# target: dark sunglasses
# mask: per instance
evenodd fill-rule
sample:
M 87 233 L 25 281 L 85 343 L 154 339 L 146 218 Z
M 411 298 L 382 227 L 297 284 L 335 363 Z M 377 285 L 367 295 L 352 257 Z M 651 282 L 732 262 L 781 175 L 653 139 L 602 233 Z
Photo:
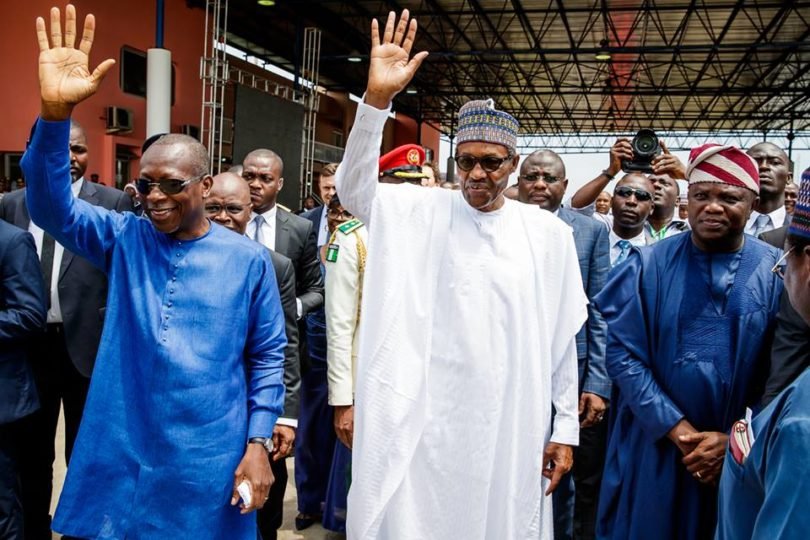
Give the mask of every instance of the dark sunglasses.
M 524 182 L 533 183 L 537 182 L 538 180 L 542 180 L 546 184 L 554 184 L 562 180 L 561 178 L 546 174 L 542 175 L 533 174 L 535 175 L 523 175 L 519 176 L 519 179 Z
M 176 195 L 185 189 L 185 187 L 192 183 L 200 180 L 203 176 L 198 178 L 189 180 L 170 179 L 153 182 L 144 178 L 138 178 L 135 182 L 136 190 L 142 195 L 149 195 L 154 188 L 156 187 L 163 193 L 167 195 Z
M 494 156 L 487 156 L 479 158 L 471 155 L 461 154 L 463 155 L 456 155 L 454 159 L 459 169 L 466 172 L 472 171 L 478 163 L 485 172 L 495 172 L 506 162 L 512 159 L 512 155 L 502 158 Z
M 649 201 L 652 199 L 652 195 L 647 191 L 633 188 L 625 186 L 620 186 L 622 187 L 618 187 L 614 190 L 614 194 L 619 196 L 623 198 L 628 198 L 634 194 L 638 201 Z
M 205 206 L 206 213 L 213 215 L 219 215 L 224 208 L 229 215 L 238 215 L 244 211 L 245 206 L 236 204 L 221 205 L 217 204 L 210 204 Z

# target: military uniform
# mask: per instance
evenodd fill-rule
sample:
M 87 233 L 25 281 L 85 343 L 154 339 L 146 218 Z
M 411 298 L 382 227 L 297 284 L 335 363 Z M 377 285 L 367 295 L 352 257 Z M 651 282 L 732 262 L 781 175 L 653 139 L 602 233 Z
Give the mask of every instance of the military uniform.
M 327 334 L 328 401 L 331 406 L 351 405 L 353 401 L 354 366 L 357 353 L 357 331 L 359 324 L 363 274 L 365 269 L 366 247 L 368 240 L 367 228 L 359 220 L 353 219 L 338 227 L 328 244 L 326 256 L 326 298 L 325 303 Z
M 334 406 L 352 406 L 354 399 L 354 377 L 363 279 L 365 267 L 368 232 L 361 221 L 353 219 L 338 227 L 329 241 L 325 258 L 326 276 L 326 296 L 325 301 L 327 345 L 328 404 Z M 323 516 L 323 525 L 328 530 L 345 533 L 346 504 L 351 468 L 351 451 L 339 441 L 335 445 Z

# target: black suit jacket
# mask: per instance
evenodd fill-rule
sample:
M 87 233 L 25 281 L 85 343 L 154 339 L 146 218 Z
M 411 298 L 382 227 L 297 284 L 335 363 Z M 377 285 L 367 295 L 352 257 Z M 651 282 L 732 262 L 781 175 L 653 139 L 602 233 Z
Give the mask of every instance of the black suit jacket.
M 283 418 L 297 419 L 299 412 L 300 370 L 299 349 L 299 337 L 297 323 L 296 289 L 295 270 L 291 260 L 286 257 L 271 250 L 268 250 L 274 269 L 285 319 L 285 327 L 287 339 L 287 346 L 285 350 L 284 375 L 285 391 L 285 400 Z
M 28 359 L 28 341 L 44 329 L 46 318 L 45 295 L 35 243 L 32 236 L 25 231 L 0 220 L 0 424 L 8 423 L 28 415 L 39 407 L 37 394 L 32 371 Z
M 763 397 L 763 404 L 767 404 L 800 375 L 810 364 L 810 327 L 795 310 L 790 303 L 787 289 L 785 289 L 780 300 L 780 309 L 777 315 L 776 325 L 771 352 L 771 363 Z M 787 226 L 783 227 L 761 234 L 759 238 L 780 249 L 784 248 Z
M 296 293 L 302 304 L 302 311 L 304 315 L 322 306 L 324 299 L 324 288 L 317 249 L 317 238 L 310 221 L 280 208 L 276 212 L 275 251 L 289 258 L 294 265 L 296 278 Z
M 65 249 L 61 263 L 58 284 L 59 301 L 63 320 L 67 350 L 76 369 L 87 378 L 91 375 L 101 336 L 107 293 L 107 280 L 104 272 L 87 261 Z M 122 191 L 85 180 L 79 193 L 79 198 L 91 204 L 118 211 L 132 211 L 132 202 L 130 197 Z M 10 192 L 0 200 L 0 219 L 28 231 L 30 220 L 26 203 L 26 189 Z

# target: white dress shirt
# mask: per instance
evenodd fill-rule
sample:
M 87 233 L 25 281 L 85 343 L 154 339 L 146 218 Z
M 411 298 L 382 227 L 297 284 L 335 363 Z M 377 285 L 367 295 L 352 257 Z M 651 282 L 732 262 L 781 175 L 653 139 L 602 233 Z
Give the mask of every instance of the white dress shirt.
M 621 253 L 621 248 L 617 245 L 621 240 L 625 240 L 621 238 L 611 229 L 609 233 L 610 251 L 610 261 L 612 266 Z M 643 228 L 640 234 L 635 237 L 626 240 L 628 240 L 632 246 L 641 247 L 646 245 L 646 238 Z
M 272 208 L 261 214 L 264 219 L 261 229 L 262 235 L 262 244 L 269 249 L 275 250 L 275 243 L 276 217 L 278 206 L 274 204 Z M 252 212 L 250 221 L 246 230 L 246 235 L 251 239 L 255 239 L 256 235 L 256 218 L 258 214 Z
M 64 251 L 64 247 L 56 241 L 54 247 L 53 269 L 49 286 L 50 306 L 47 315 L 47 323 L 61 323 L 63 322 L 59 300 L 58 291 L 58 284 L 61 265 Z M 41 258 L 44 231 L 32 221 L 30 221 L 28 231 L 34 238 L 37 250 L 38 257 Z M 82 178 L 71 184 L 71 190 L 74 197 L 77 197 L 85 180 Z
M 766 228 L 763 232 L 779 228 L 783 226 L 787 215 L 784 206 L 780 206 L 780 207 L 766 215 L 770 218 L 770 226 Z M 744 232 L 747 234 L 753 235 L 755 231 L 757 218 L 762 215 L 759 211 L 753 210 L 748 220 Z
M 321 213 L 320 228 L 318 232 L 317 244 L 318 248 L 322 247 L 329 241 L 328 226 L 327 213 L 327 209 L 326 205 L 324 205 Z

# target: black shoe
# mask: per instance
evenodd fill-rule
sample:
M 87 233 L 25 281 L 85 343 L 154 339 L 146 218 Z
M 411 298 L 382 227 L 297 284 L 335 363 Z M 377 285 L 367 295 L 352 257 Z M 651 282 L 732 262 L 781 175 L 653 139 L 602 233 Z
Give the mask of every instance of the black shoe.
M 296 530 L 304 530 L 310 527 L 314 524 L 322 521 L 322 515 L 312 514 L 307 514 L 299 513 L 295 519 L 295 526 Z

